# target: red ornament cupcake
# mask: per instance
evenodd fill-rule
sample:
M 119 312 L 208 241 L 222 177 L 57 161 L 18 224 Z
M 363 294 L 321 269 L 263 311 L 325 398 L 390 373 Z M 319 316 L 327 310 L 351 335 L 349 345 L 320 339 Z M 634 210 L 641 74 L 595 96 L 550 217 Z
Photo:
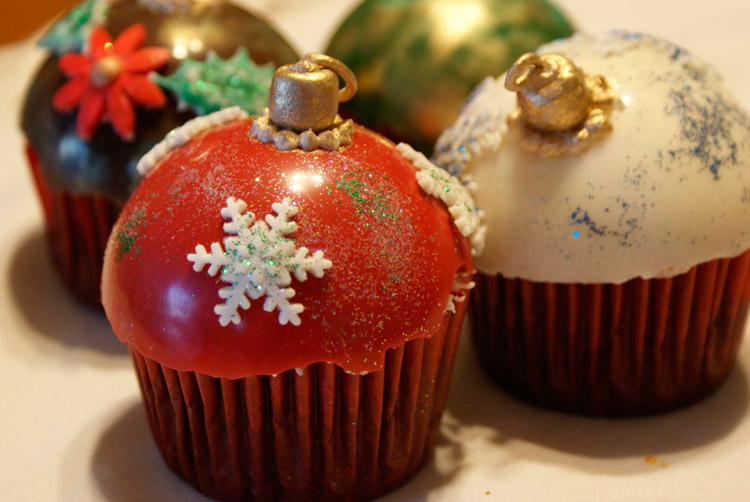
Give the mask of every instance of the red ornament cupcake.
M 438 428 L 473 271 L 470 240 L 480 243 L 479 221 L 465 187 L 406 145 L 395 146 L 387 140 L 336 115 L 336 101 L 350 97 L 357 83 L 342 63 L 320 55 L 309 55 L 299 63 L 278 69 L 274 79 L 270 109 L 251 119 L 235 108 L 189 121 L 153 149 L 138 165 L 147 175 L 124 207 L 107 246 L 102 287 L 104 308 L 118 338 L 129 345 L 137 370 L 147 415 L 157 445 L 169 467 L 203 493 L 221 500 L 369 500 L 406 483 L 430 456 Z M 337 76 L 329 67 L 342 74 L 347 86 L 339 92 Z
M 26 97 L 21 124 L 28 140 L 27 153 L 44 211 L 49 245 L 54 265 L 68 288 L 78 299 L 99 306 L 101 266 L 106 239 L 123 203 L 140 179 L 135 167 L 136 161 L 170 131 L 189 119 L 240 102 L 254 113 L 263 105 L 256 96 L 267 96 L 274 66 L 297 59 L 291 47 L 264 22 L 227 2 L 167 2 L 155 0 L 87 0 L 75 7 L 39 41 L 52 52 L 34 78 Z
M 487 218 L 487 246 L 476 262 L 480 275 L 472 303 L 474 337 L 480 362 L 491 376 L 517 395 L 546 406 L 596 415 L 626 415 L 658 412 L 689 404 L 716 389 L 732 370 L 744 329 L 750 295 L 750 207 L 749 203 L 750 119 L 722 85 L 719 75 L 680 47 L 650 36 L 617 31 L 594 36 L 580 35 L 543 46 L 537 53 L 523 56 L 505 77 L 487 80 L 465 105 L 460 120 L 443 134 L 437 146 L 437 163 L 475 185 L 475 201 Z

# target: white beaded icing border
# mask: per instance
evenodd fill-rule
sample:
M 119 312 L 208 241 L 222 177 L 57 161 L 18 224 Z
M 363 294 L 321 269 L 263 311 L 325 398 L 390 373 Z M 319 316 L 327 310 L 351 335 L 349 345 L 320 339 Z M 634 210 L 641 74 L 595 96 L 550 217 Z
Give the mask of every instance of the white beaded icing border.
M 168 133 L 163 141 L 157 144 L 138 161 L 137 168 L 138 172 L 143 176 L 148 175 L 157 164 L 173 151 L 184 145 L 201 132 L 237 119 L 249 118 L 249 114 L 244 111 L 239 107 L 229 107 L 205 116 L 197 117 L 189 121 Z
M 435 166 L 421 153 L 416 151 L 406 143 L 399 143 L 396 147 L 397 151 L 413 164 L 417 169 L 416 178 L 421 188 L 427 193 L 441 200 L 446 205 L 455 225 L 461 234 L 469 238 L 471 242 L 474 254 L 480 254 L 484 247 L 486 228 L 481 221 L 481 212 L 475 210 L 472 197 L 466 187 L 456 178 L 446 171 Z

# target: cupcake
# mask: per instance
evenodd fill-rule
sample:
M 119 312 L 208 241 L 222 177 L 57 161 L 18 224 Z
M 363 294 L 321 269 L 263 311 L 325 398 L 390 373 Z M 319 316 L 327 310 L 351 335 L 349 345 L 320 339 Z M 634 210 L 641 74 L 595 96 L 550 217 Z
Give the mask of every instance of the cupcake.
M 31 82 L 22 113 L 22 125 L 27 141 L 27 154 L 42 206 L 53 264 L 69 290 L 82 301 L 99 306 L 101 267 L 106 240 L 123 203 L 140 179 L 135 167 L 137 160 L 163 138 L 166 133 L 198 114 L 209 113 L 242 100 L 252 113 L 264 105 L 275 65 L 296 60 L 294 50 L 266 23 L 228 2 L 175 2 L 150 0 L 86 0 L 62 17 L 39 42 L 51 52 Z
M 336 100 L 348 98 L 357 85 L 352 74 L 337 60 L 315 54 L 275 72 L 270 107 L 251 119 L 236 107 L 197 118 L 171 133 L 138 163 L 145 176 L 121 212 L 106 249 L 102 287 L 104 309 L 117 337 L 130 347 L 153 437 L 168 467 L 204 494 L 222 500 L 370 500 L 408 481 L 430 456 L 438 428 L 473 271 L 471 243 L 481 244 L 478 216 L 463 185 L 406 145 L 399 145 L 336 115 Z M 340 92 L 335 72 L 340 73 L 347 85 Z
M 443 133 L 436 147 L 436 162 L 473 186 L 477 207 L 485 212 L 488 231 L 485 251 L 476 261 L 480 273 L 472 303 L 473 337 L 480 362 L 489 375 L 512 393 L 544 406 L 595 415 L 630 415 L 664 411 L 692 403 L 717 388 L 732 369 L 744 328 L 750 294 L 750 177 L 750 119 L 724 87 L 716 71 L 680 47 L 648 35 L 615 31 L 597 35 L 579 35 L 541 47 L 536 54 L 524 55 L 505 76 L 484 81 L 464 105 L 460 119 Z
M 474 87 L 488 75 L 498 75 L 508 69 L 519 56 L 546 42 L 571 35 L 574 31 L 563 14 L 548 0 L 403 0 L 396 2 L 385 0 L 365 0 L 344 20 L 329 43 L 327 53 L 343 61 L 359 76 L 360 90 L 356 98 L 342 105 L 342 113 L 386 136 L 404 141 L 428 155 L 442 130 L 456 120 L 461 103 Z

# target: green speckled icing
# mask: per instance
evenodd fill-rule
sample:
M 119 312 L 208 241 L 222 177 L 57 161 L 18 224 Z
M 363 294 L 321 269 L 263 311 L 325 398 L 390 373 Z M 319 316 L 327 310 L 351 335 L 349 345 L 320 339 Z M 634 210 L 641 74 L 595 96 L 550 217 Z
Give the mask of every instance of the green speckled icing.
M 358 77 L 359 93 L 350 101 L 342 105 L 342 111 L 364 125 L 384 133 L 393 139 L 405 141 L 428 154 L 441 131 L 456 119 L 460 105 L 475 86 L 486 76 L 497 76 L 506 71 L 519 56 L 550 40 L 570 36 L 573 30 L 561 13 L 546 0 L 464 0 L 460 2 L 447 0 L 366 0 L 344 22 L 331 41 L 327 53 L 347 64 Z
M 67 52 L 83 50 L 89 33 L 93 26 L 102 24 L 108 8 L 108 0 L 85 0 L 73 8 L 53 25 L 47 33 L 39 40 L 38 44 L 59 55 Z
M 250 114 L 257 114 L 268 102 L 269 91 L 275 67 L 271 64 L 257 65 L 251 60 L 245 48 L 239 48 L 232 57 L 225 60 L 220 58 L 216 53 L 210 52 L 204 62 L 187 58 L 182 61 L 179 68 L 173 73 L 167 76 L 154 73 L 151 78 L 158 84 L 174 93 L 178 98 L 181 106 L 188 106 L 200 116 L 228 107 L 237 105 Z

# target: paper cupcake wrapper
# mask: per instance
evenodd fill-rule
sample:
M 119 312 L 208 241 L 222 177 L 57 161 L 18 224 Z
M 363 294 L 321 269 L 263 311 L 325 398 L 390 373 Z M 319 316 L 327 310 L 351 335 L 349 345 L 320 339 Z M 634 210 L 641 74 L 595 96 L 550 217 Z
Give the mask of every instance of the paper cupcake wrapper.
M 696 266 L 685 273 L 671 278 L 646 280 L 635 279 L 622 284 L 558 284 L 505 279 L 501 276 L 480 276 L 476 278 L 477 288 L 471 298 L 472 335 L 480 362 L 485 371 L 513 394 L 547 407 L 594 415 L 630 415 L 660 412 L 692 403 L 714 390 L 721 384 L 733 367 L 744 330 L 750 295 L 750 255 L 750 250 L 735 258 L 713 260 Z
M 76 298 L 91 305 L 100 307 L 100 285 L 104 253 L 109 235 L 121 210 L 121 206 L 106 198 L 98 196 L 81 195 L 52 189 L 43 179 L 39 160 L 32 146 L 27 146 L 27 153 L 36 188 L 42 205 L 46 224 L 47 239 L 53 265 L 65 285 Z
M 388 351 L 384 370 L 360 376 L 348 374 L 333 363 L 315 363 L 301 371 L 291 370 L 275 376 L 252 376 L 235 380 L 216 378 L 190 371 L 175 371 L 143 356 L 131 347 L 131 353 L 139 379 L 145 409 L 155 441 L 169 468 L 202 493 L 225 501 L 337 501 L 370 500 L 390 491 L 409 480 L 431 456 L 447 396 L 448 385 L 466 304 L 457 304 L 457 315 L 447 315 L 440 330 L 428 339 L 414 340 Z

